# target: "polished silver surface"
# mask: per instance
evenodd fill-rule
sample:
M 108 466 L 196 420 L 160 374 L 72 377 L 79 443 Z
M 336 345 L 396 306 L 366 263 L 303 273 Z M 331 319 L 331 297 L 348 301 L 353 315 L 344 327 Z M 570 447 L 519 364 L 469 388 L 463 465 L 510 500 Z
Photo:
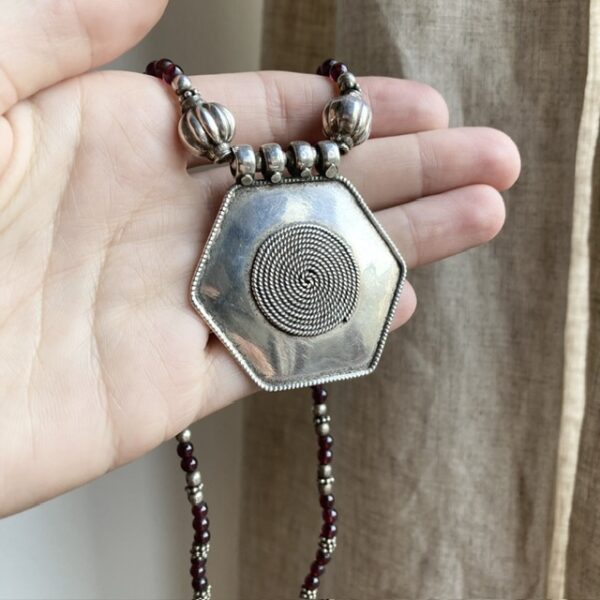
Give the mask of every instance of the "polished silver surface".
M 237 146 L 232 146 L 232 160 L 230 164 L 231 173 L 239 184 L 244 185 L 250 185 L 254 182 L 256 171 L 256 155 L 251 145 L 242 144 Z
M 372 122 L 372 110 L 360 92 L 352 91 L 334 98 L 328 102 L 323 110 L 322 117 L 323 130 L 328 137 L 339 145 L 342 153 L 348 152 L 354 146 L 366 141 L 370 135 Z
M 280 183 L 282 180 L 284 171 L 286 167 L 286 157 L 285 153 L 279 144 L 275 143 L 267 143 L 260 146 L 261 163 L 259 168 L 262 170 L 264 178 L 272 183 Z
M 284 179 L 281 185 L 272 185 L 264 181 L 257 181 L 250 186 L 233 186 L 225 197 L 192 280 L 191 291 L 192 303 L 214 332 L 255 382 L 263 388 L 272 391 L 306 386 L 365 375 L 373 371 L 379 360 L 406 274 L 404 261 L 351 183 L 341 177 L 332 180 L 321 177 L 308 179 Z M 252 265 L 262 244 L 277 232 L 292 225 L 305 226 L 315 225 L 335 234 L 350 250 L 357 267 L 359 280 L 356 303 L 347 320 L 322 333 L 308 336 L 291 334 L 273 325 L 260 309 L 251 290 Z
M 325 140 L 317 142 L 317 160 L 316 165 L 319 175 L 329 178 L 333 178 L 338 176 L 340 162 L 341 160 L 340 150 L 338 144 L 329 140 Z
M 292 141 L 288 149 L 287 154 L 288 158 L 287 163 L 290 174 L 295 177 L 307 178 L 312 175 L 312 170 L 315 165 L 317 153 L 315 148 L 307 142 L 301 141 Z
M 184 109 L 178 125 L 180 138 L 190 153 L 196 156 L 206 156 L 210 161 L 221 162 L 227 159 L 231 153 L 231 141 L 235 132 L 235 119 L 229 110 L 224 106 L 218 103 L 204 102 L 199 99 L 188 108 Z

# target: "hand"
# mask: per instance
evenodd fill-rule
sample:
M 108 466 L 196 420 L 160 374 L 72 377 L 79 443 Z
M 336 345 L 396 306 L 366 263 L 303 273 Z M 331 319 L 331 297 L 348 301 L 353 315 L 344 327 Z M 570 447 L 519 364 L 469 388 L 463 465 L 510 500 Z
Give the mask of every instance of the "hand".
M 0 29 L 0 271 L 0 515 L 18 511 L 92 479 L 147 452 L 194 421 L 255 390 L 251 383 L 188 304 L 188 282 L 220 202 L 232 180 L 226 167 L 187 174 L 188 159 L 176 135 L 177 108 L 170 89 L 156 79 L 136 73 L 88 72 L 134 45 L 161 16 L 164 0 L 132 0 L 120 3 L 74 0 L 67 2 L 5 2 Z M 374 111 L 373 137 L 342 160 L 342 171 L 352 179 L 407 259 L 409 269 L 441 259 L 492 239 L 504 222 L 504 204 L 499 192 L 513 184 L 519 172 L 519 154 L 510 139 L 498 131 L 482 128 L 447 129 L 448 111 L 440 95 L 422 83 L 368 76 L 360 80 Z M 320 136 L 320 110 L 335 90 L 324 77 L 273 72 L 194 77 L 203 97 L 228 105 L 238 121 L 237 141 L 256 145 L 272 140 L 284 144 L 295 138 L 316 141 Z M 414 289 L 406 286 L 393 325 L 398 328 L 409 319 L 416 305 Z

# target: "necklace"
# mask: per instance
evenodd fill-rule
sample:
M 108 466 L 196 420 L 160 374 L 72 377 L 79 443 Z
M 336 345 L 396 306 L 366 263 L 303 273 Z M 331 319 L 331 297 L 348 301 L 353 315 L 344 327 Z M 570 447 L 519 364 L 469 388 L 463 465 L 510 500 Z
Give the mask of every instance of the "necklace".
M 329 58 L 316 71 L 337 83 L 340 95 L 329 100 L 322 113 L 323 129 L 327 139 L 316 144 L 293 140 L 286 151 L 277 143 L 264 143 L 257 152 L 250 145 L 231 145 L 236 127 L 234 117 L 224 105 L 203 100 L 181 68 L 166 58 L 149 63 L 145 72 L 170 84 L 180 103 L 179 138 L 191 154 L 219 163 L 228 163 L 236 183 L 225 196 L 191 281 L 191 304 L 253 381 L 267 391 L 312 387 L 314 423 L 318 441 L 317 481 L 323 520 L 316 556 L 300 589 L 300 598 L 316 600 L 322 576 L 336 547 L 338 517 L 333 490 L 331 417 L 328 413 L 326 383 L 371 374 L 380 358 L 406 275 L 405 262 L 352 183 L 338 174 L 341 156 L 370 137 L 372 113 L 355 78 L 345 64 Z M 177 435 L 177 450 L 186 479 L 186 491 L 192 508 L 194 534 L 190 567 L 194 600 L 211 600 L 211 588 L 205 572 L 210 545 L 208 510 L 189 428 Z

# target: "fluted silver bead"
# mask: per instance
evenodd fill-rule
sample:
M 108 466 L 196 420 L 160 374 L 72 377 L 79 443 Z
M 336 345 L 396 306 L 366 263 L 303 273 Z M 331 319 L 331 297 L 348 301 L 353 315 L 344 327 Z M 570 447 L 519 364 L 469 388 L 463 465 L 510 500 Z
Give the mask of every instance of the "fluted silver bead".
M 185 109 L 180 119 L 178 128 L 180 137 L 183 143 L 192 154 L 199 157 L 205 156 L 213 162 L 223 162 L 231 155 L 231 141 L 235 132 L 235 119 L 229 110 L 219 103 L 205 102 L 198 99 L 193 101 L 192 105 Z
M 372 112 L 370 107 L 359 91 L 352 91 L 346 94 L 331 99 L 324 108 L 322 115 L 323 130 L 327 137 L 338 144 L 342 153 L 346 153 L 354 146 L 367 140 L 371 132 Z

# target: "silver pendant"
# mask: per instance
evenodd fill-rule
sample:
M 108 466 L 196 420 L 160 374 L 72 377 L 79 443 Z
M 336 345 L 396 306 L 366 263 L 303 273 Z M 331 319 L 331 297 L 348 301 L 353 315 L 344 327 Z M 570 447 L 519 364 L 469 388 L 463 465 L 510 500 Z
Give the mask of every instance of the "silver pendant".
M 271 391 L 290 389 L 357 377 L 371 373 L 379 361 L 406 275 L 404 260 L 352 184 L 345 177 L 286 178 L 278 185 L 263 181 L 233 186 L 225 197 L 192 280 L 191 299 L 195 308 L 252 379 L 263 389 Z

